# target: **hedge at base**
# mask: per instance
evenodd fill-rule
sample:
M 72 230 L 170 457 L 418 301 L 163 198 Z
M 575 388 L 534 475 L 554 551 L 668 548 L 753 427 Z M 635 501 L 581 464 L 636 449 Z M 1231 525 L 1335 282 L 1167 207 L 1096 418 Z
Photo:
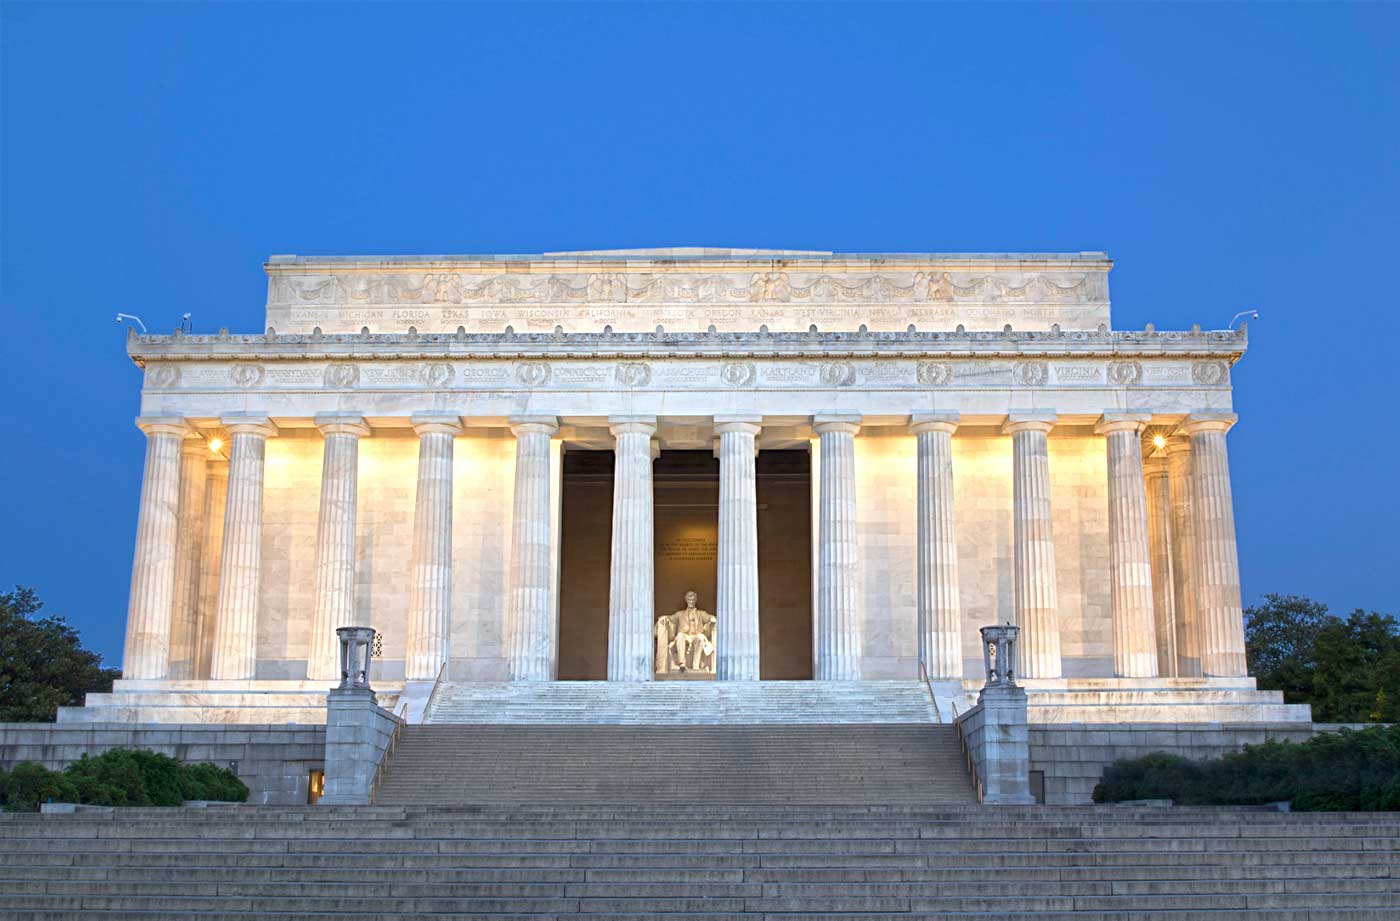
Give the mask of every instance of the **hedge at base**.
M 1181 805 L 1257 805 L 1287 800 L 1295 811 L 1400 811 L 1400 724 L 1355 731 L 1345 729 L 1320 734 L 1305 742 L 1269 741 L 1213 760 L 1195 761 L 1161 752 L 1139 758 L 1119 760 L 1108 767 L 1093 792 L 1094 802 L 1107 803 L 1143 799 L 1170 799 Z
M 173 758 L 147 750 L 113 749 L 94 757 L 84 756 L 61 771 L 52 771 L 35 762 L 19 762 L 8 774 L 0 770 L 0 802 L 6 811 L 36 811 L 46 801 L 112 806 L 177 806 L 188 800 L 245 802 L 250 791 L 232 771 L 209 764 L 185 764 Z

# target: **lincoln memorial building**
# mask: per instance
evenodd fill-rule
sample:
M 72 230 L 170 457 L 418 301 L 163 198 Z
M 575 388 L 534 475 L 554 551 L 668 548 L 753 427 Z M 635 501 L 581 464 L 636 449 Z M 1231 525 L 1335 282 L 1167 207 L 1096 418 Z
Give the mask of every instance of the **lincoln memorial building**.
M 1035 722 L 1308 720 L 1247 677 L 1228 450 L 1235 366 L 1247 349 L 1245 329 L 1114 329 L 1107 254 L 872 254 L 720 249 L 657 249 L 500 256 L 270 257 L 264 329 L 129 336 L 127 352 L 144 375 L 138 419 L 146 447 L 122 673 L 113 693 L 61 711 L 60 721 L 325 723 L 326 690 L 340 680 L 336 627 L 373 627 L 373 684 L 382 704 L 413 724 L 462 708 L 483 717 L 570 690 L 629 701 L 694 699 L 719 712 L 765 687 L 839 688 L 845 696 L 906 688 L 930 698 L 944 721 L 972 704 L 984 678 L 979 627 L 1009 623 L 1020 627 L 1018 672 Z

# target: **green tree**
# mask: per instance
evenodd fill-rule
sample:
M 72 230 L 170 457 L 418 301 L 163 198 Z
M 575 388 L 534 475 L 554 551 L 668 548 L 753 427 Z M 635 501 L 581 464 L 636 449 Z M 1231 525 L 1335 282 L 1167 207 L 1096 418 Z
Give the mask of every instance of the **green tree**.
M 1257 678 L 1259 688 L 1284 691 L 1287 700 L 1292 703 L 1311 703 L 1314 695 L 1315 646 L 1319 634 L 1325 626 L 1336 620 L 1324 605 L 1302 596 L 1267 594 L 1263 603 L 1245 608 L 1245 626 L 1246 652 L 1249 673 Z
M 43 605 L 32 588 L 18 587 L 12 592 L 0 593 L 0 722 L 54 721 L 58 707 L 81 704 L 86 693 L 110 691 L 119 670 L 102 667 L 101 656 L 82 647 L 78 633 L 59 616 L 40 616 Z
M 1314 666 L 1312 699 L 1314 719 L 1320 722 L 1396 721 L 1400 716 L 1400 628 L 1393 616 L 1357 609 L 1345 621 L 1333 617 L 1319 631 L 1314 643 Z

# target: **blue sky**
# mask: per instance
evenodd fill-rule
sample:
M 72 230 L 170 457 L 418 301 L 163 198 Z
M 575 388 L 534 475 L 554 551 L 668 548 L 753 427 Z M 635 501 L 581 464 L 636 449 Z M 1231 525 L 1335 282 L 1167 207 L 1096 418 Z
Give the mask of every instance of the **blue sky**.
M 120 658 L 144 441 L 134 426 L 140 381 L 112 315 L 129 310 L 163 332 L 191 311 L 196 331 L 260 329 L 265 291 L 261 262 L 270 253 L 469 253 L 676 245 L 717 245 L 862 251 L 1108 251 L 1118 262 L 1111 279 L 1116 328 L 1221 326 L 1246 306 L 1263 311 L 1234 382 L 1241 422 L 1229 436 L 1246 603 L 1269 591 L 1307 593 L 1341 611 L 1360 606 L 1397 612 L 1396 343 L 1400 341 L 1396 246 L 1400 238 L 1400 5 L 732 6 L 209 4 L 142 6 L 3 3 L 0 213 L 0 387 L 7 394 L 0 465 L 7 514 L 0 532 L 0 585 L 30 584 L 113 662 Z

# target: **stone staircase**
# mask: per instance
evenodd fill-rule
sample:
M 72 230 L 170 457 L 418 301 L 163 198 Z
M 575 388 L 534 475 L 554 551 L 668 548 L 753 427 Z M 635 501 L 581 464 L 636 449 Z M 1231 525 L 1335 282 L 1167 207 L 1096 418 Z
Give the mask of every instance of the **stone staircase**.
M 462 725 L 599 724 L 663 726 L 667 725 L 916 724 L 926 726 L 938 721 L 927 687 L 917 681 L 636 682 L 577 681 L 573 682 L 444 683 L 437 688 L 425 716 L 425 723 Z M 941 721 L 951 722 L 951 714 L 944 709 Z
M 663 726 L 583 725 L 432 725 L 404 727 L 384 767 L 375 800 L 378 804 L 665 803 L 681 798 L 705 803 L 748 804 L 808 803 L 899 804 L 973 803 L 975 796 L 954 726 L 926 724 L 679 725 Z
M 125 724 L 241 725 L 324 725 L 326 718 L 326 695 L 333 681 L 283 680 L 238 680 L 220 681 L 119 679 L 110 693 L 88 693 L 83 707 L 59 707 L 56 722 L 68 724 L 120 723 Z M 380 706 L 392 710 L 396 708 L 404 682 L 378 681 L 376 687 Z
M 1096 723 L 1101 724 L 1150 723 L 1311 723 L 1311 709 L 1308 705 L 1285 704 L 1281 691 L 1257 689 L 1254 677 L 1231 678 L 1112 678 L 1020 679 L 1028 697 L 1028 721 L 1032 724 Z M 969 680 L 962 683 L 969 701 L 974 700 L 982 682 Z
M 889 921 L 893 919 L 1021 919 L 1025 921 L 1387 921 L 1400 916 L 1400 816 L 1392 814 L 1283 814 L 1242 810 L 929 806 L 700 806 L 693 798 L 671 797 L 671 803 L 644 806 L 422 807 L 236 807 L 0 816 L 0 916 L 10 921 L 283 921 L 528 919 L 589 915 L 620 919 Z

